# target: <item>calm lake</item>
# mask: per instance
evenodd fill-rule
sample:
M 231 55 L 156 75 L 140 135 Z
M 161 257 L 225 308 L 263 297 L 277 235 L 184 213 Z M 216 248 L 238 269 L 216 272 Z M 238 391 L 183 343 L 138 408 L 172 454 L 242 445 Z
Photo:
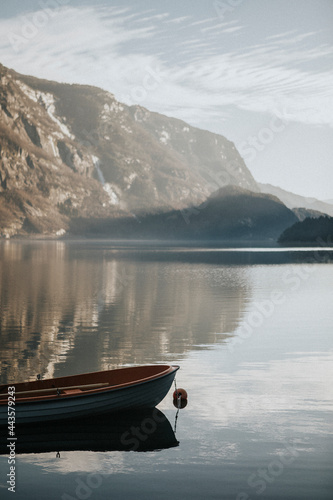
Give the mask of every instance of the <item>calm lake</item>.
M 333 492 L 333 251 L 325 249 L 303 250 L 189 248 L 127 247 L 106 242 L 29 242 L 5 241 L 0 244 L 0 310 L 1 384 L 35 379 L 38 373 L 45 378 L 140 364 L 164 363 L 181 365 L 176 378 L 177 386 L 188 390 L 188 405 L 177 412 L 172 399 L 173 387 L 158 408 L 163 414 L 131 415 L 120 422 L 95 420 L 83 434 L 90 444 L 71 447 L 68 436 L 76 434 L 75 426 L 54 432 L 56 444 L 48 447 L 47 439 L 39 438 L 45 449 L 16 455 L 16 493 L 7 491 L 8 453 L 0 456 L 0 498 L 61 500 L 80 499 L 217 499 L 332 500 Z M 114 447 L 118 432 L 140 445 L 133 451 L 123 451 Z M 41 424 L 32 440 L 48 434 Z M 151 443 L 152 451 L 140 451 L 146 443 Z M 2 444 L 7 440 L 7 429 L 2 430 Z

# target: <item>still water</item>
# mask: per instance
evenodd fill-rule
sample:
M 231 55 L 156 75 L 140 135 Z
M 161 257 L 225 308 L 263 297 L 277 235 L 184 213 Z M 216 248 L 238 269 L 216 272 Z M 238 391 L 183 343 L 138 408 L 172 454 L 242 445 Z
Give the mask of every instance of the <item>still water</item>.
M 70 438 L 80 432 L 71 424 L 66 429 L 40 427 L 32 438 L 35 452 L 16 454 L 16 496 L 7 490 L 8 456 L 0 456 L 0 498 L 33 499 L 188 499 L 254 499 L 331 500 L 333 496 L 333 270 L 332 250 L 245 250 L 133 247 L 127 248 L 104 242 L 2 242 L 0 246 L 0 384 L 36 379 L 38 373 L 44 378 L 146 363 L 178 363 L 177 385 L 188 391 L 188 405 L 179 411 L 172 404 L 173 387 L 158 408 L 162 414 L 131 415 L 121 421 L 96 419 L 88 428 L 82 427 L 81 445 L 73 446 Z M 139 429 L 135 451 L 122 451 L 116 444 L 118 434 L 133 439 L 133 429 Z M 6 428 L 1 435 L 3 444 L 6 439 Z

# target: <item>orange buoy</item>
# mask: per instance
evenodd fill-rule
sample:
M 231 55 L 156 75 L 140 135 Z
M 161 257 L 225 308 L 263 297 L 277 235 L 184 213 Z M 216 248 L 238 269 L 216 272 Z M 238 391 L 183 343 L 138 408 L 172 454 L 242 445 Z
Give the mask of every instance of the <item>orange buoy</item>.
M 182 409 L 186 407 L 188 402 L 187 399 L 180 399 L 174 398 L 173 401 L 173 405 L 178 409 Z
M 173 396 L 174 401 L 182 402 L 186 401 L 187 403 L 187 398 L 188 396 L 186 390 L 181 388 L 178 388 L 174 391 Z

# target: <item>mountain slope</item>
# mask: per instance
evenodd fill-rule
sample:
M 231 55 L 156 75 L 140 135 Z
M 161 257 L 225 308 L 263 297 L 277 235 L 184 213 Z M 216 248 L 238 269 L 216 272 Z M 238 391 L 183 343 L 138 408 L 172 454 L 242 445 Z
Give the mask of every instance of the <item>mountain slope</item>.
M 78 144 L 66 125 L 65 120 L 58 117 L 55 112 L 54 97 L 51 93 L 34 92 L 12 73 L 4 68 L 0 67 L 0 215 L 0 233 L 7 236 L 16 234 L 37 233 L 52 235 L 66 231 L 71 215 L 76 213 L 107 215 L 110 211 L 109 197 L 99 182 L 93 179 L 94 165 L 91 154 L 83 144 Z M 114 212 L 119 212 L 118 206 Z
M 82 233 L 85 227 L 87 236 L 106 236 L 115 238 L 134 239 L 143 238 L 169 240 L 205 240 L 225 242 L 260 242 L 275 241 L 283 230 L 295 223 L 297 219 L 294 213 L 279 200 L 272 196 L 254 192 L 235 186 L 228 186 L 218 190 L 209 197 L 206 202 L 183 210 L 172 210 L 168 212 L 149 214 L 139 213 L 137 218 L 130 217 L 122 219 L 112 220 L 92 219 L 88 221 L 80 219 L 75 220 L 71 229 L 72 233 Z
M 138 106 L 129 107 L 116 101 L 113 95 L 95 87 L 63 84 L 21 75 L 0 65 L 0 234 L 10 236 L 16 234 L 37 233 L 53 235 L 67 231 L 73 217 L 90 218 L 112 218 L 139 211 L 150 212 L 156 210 L 185 209 L 188 205 L 199 204 L 211 193 L 220 187 L 230 184 L 257 191 L 256 183 L 233 144 L 224 137 L 194 128 L 181 121 L 151 112 Z
M 291 226 L 284 231 L 279 238 L 278 242 L 284 245 L 296 244 L 300 245 L 307 244 L 315 245 L 324 247 L 328 246 L 332 247 L 333 237 L 333 217 L 324 216 L 326 217 L 312 218 L 308 218 Z
M 318 218 L 325 215 L 323 212 L 320 212 L 318 211 L 305 208 L 293 208 L 292 210 L 300 222 L 306 219 L 307 218 Z
M 37 91 L 52 92 L 56 99 L 58 114 L 62 116 L 79 142 L 89 146 L 94 155 L 98 156 L 100 169 L 106 182 L 115 183 L 121 191 L 121 196 L 131 210 L 145 208 L 167 206 L 185 206 L 190 202 L 197 202 L 205 199 L 206 195 L 227 184 L 232 184 L 252 190 L 259 191 L 256 183 L 232 142 L 219 135 L 192 127 L 180 120 L 149 111 L 139 106 L 127 106 L 118 102 L 110 93 L 94 87 L 78 85 L 65 85 L 20 75 L 24 82 Z M 145 197 L 148 193 L 151 197 L 148 205 Z
M 329 203 L 318 200 L 314 198 L 303 197 L 269 184 L 264 184 L 258 183 L 258 186 L 261 192 L 271 194 L 279 198 L 287 207 L 291 209 L 297 208 L 304 208 L 316 212 L 333 216 L 333 206 Z
M 198 207 L 200 211 L 198 215 L 202 229 L 204 233 L 213 237 L 216 232 L 230 239 L 239 239 L 262 240 L 270 239 L 275 241 L 282 230 L 297 221 L 295 214 L 289 209 L 277 198 L 273 196 L 260 193 L 256 193 L 240 188 L 232 186 L 228 186 L 219 190 L 208 199 L 208 203 L 204 205 L 202 210 Z

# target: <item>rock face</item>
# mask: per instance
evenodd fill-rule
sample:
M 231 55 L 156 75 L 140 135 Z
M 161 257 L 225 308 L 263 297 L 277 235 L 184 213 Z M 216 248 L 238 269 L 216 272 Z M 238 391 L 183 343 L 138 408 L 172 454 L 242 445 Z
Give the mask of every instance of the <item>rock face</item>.
M 192 127 L 182 121 L 151 112 L 139 106 L 127 106 L 118 102 L 110 93 L 94 87 L 63 84 L 21 75 L 0 65 L 0 235 L 26 234 L 61 235 L 67 232 L 73 218 L 112 219 L 132 213 L 177 210 L 204 202 L 211 193 L 229 184 L 254 191 L 260 190 L 233 144 L 224 137 Z
M 3 235 L 10 236 L 15 234 L 36 233 L 51 235 L 61 235 L 67 230 L 70 217 L 78 213 L 107 215 L 110 211 L 109 196 L 98 181 L 92 178 L 95 168 L 92 156 L 87 148 L 77 142 L 68 127 L 64 118 L 56 115 L 56 97 L 50 92 L 30 88 L 14 73 L 0 66 L 0 91 L 1 97 L 0 124 L 0 230 Z

